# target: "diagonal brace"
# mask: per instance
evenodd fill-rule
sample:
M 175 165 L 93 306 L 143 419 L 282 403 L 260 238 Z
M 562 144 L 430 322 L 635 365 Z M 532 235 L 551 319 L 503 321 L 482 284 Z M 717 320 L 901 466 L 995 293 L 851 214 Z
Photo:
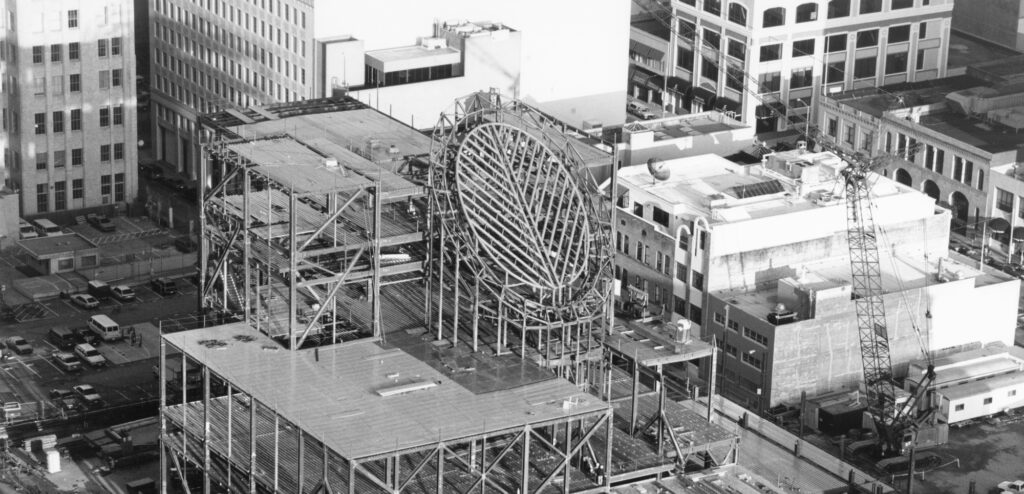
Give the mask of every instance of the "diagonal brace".
M 228 241 L 224 246 L 224 252 L 223 252 L 215 265 L 215 269 L 213 277 L 209 281 L 206 287 L 204 287 L 201 300 L 205 299 L 209 294 L 218 278 L 220 277 L 223 265 L 231 251 L 230 246 L 235 242 L 242 230 L 241 224 L 232 233 Z
M 399 485 L 397 491 L 400 492 L 406 488 L 416 477 L 419 473 L 431 460 L 435 458 L 437 452 L 440 448 L 440 445 L 436 448 L 431 449 L 414 469 L 410 473 L 408 478 Z
M 488 475 L 512 449 L 516 445 L 526 432 L 526 430 L 523 430 L 514 437 L 491 462 L 491 464 L 481 473 L 481 477 L 474 481 L 474 482 L 465 492 L 469 493 L 473 491 Z
M 604 417 L 599 420 L 580 438 L 578 442 L 547 477 L 536 488 L 535 492 L 542 492 L 545 487 L 550 484 L 556 475 L 567 468 L 572 458 L 577 454 L 593 435 L 608 418 Z M 569 482 L 569 475 L 565 474 L 565 482 Z
M 327 218 L 298 249 L 299 252 L 305 250 L 307 246 L 323 232 L 329 225 L 333 224 L 342 213 L 359 197 L 360 197 L 364 189 L 359 189 L 340 207 Z
M 204 203 L 208 202 L 213 199 L 215 195 L 221 191 L 229 181 L 235 177 L 243 168 L 241 167 L 234 167 L 227 175 L 224 179 L 219 182 L 213 189 L 204 196 L 203 201 Z

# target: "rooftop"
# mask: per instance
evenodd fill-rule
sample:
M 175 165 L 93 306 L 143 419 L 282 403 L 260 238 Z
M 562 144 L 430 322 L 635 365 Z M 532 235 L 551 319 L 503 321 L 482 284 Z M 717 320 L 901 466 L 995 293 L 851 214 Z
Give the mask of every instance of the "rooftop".
M 942 396 L 950 400 L 955 400 L 974 397 L 987 392 L 999 390 L 1008 386 L 1018 385 L 1024 382 L 1024 372 L 1019 371 L 997 375 L 989 378 L 973 381 L 944 388 L 939 391 Z
M 435 444 L 439 441 L 452 442 L 483 433 L 492 434 L 521 427 L 526 424 L 537 424 L 608 412 L 609 406 L 560 379 L 551 379 L 478 395 L 401 349 L 386 349 L 369 340 L 314 350 L 285 351 L 272 339 L 251 329 L 244 322 L 221 326 L 164 335 L 165 340 L 267 406 L 274 407 L 281 416 L 316 437 L 345 458 L 354 459 Z
M 1000 60 L 1018 54 L 1009 49 L 971 36 L 956 30 L 951 30 L 950 37 L 947 67 L 950 72 L 964 71 L 969 66 L 987 62 L 998 64 Z
M 413 45 L 370 51 L 366 51 L 366 56 L 384 63 L 425 58 L 432 58 L 445 55 L 458 55 L 461 51 L 447 46 L 433 48 L 420 45 Z
M 658 20 L 648 15 L 641 15 L 639 16 L 634 16 L 630 23 L 632 27 L 639 30 L 666 41 L 669 41 L 670 33 L 664 22 Z
M 349 172 L 346 165 L 352 161 L 366 161 L 362 157 L 344 149 L 328 155 L 289 137 L 276 138 L 248 141 L 228 145 L 229 149 L 255 164 L 256 170 L 289 189 L 299 192 L 323 192 L 360 189 L 373 184 L 370 180 L 359 175 Z M 338 160 L 337 166 L 328 166 L 328 158 Z
M 705 135 L 721 132 L 726 132 L 737 129 L 751 128 L 738 121 L 728 117 L 717 111 L 711 111 L 694 114 L 684 115 L 652 120 L 638 120 L 622 126 L 624 131 L 632 133 L 649 131 L 654 133 L 654 140 L 658 141 Z
M 24 240 L 19 240 L 19 245 L 26 250 L 36 258 L 44 258 L 48 256 L 75 251 L 93 249 L 97 249 L 96 245 L 88 241 L 87 239 L 76 233 L 54 235 Z
M 1008 347 L 1000 343 L 996 343 L 981 348 L 957 353 L 932 359 L 936 374 L 934 385 L 941 388 L 945 385 L 971 379 L 976 379 L 1011 372 L 1024 370 L 1024 348 L 1012 346 Z M 910 363 L 910 375 L 921 373 L 927 367 L 927 362 L 919 360 Z
M 1002 126 L 985 122 L 953 111 L 942 111 L 921 116 L 920 125 L 949 137 L 949 138 L 975 147 L 991 153 L 999 153 L 1017 149 L 1024 145 L 1024 134 L 1016 133 Z

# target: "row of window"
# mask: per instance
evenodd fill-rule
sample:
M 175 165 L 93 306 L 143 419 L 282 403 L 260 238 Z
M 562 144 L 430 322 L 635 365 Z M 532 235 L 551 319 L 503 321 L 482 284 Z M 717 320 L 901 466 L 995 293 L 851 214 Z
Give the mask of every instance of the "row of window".
M 744 337 L 759 344 L 764 347 L 768 347 L 768 338 L 765 336 L 745 326 L 742 326 L 742 333 Z M 730 319 L 727 321 L 724 315 L 720 312 L 714 312 L 714 321 L 718 324 L 726 327 L 735 332 L 739 333 L 741 327 L 737 321 Z
M 723 9 L 723 0 L 701 0 L 701 6 L 704 11 L 716 16 L 721 16 L 725 11 L 729 21 L 742 26 L 748 26 L 747 19 L 747 9 L 742 4 L 735 2 L 728 3 L 728 9 Z M 776 7 L 764 10 L 761 21 L 761 26 L 766 28 L 786 25 L 787 11 L 785 7 Z M 798 5 L 794 10 L 795 14 L 794 22 L 801 23 L 816 21 L 819 17 L 819 6 L 814 1 Z M 827 5 L 827 18 L 832 19 L 846 17 L 851 15 L 852 0 L 830 0 Z M 881 12 L 885 2 L 881 0 L 860 0 L 858 12 L 862 14 L 869 14 Z M 890 0 L 889 5 L 890 10 L 898 10 L 914 7 L 914 0 Z M 683 3 L 696 7 L 698 0 L 679 0 Z M 930 0 L 922 0 L 922 5 L 928 5 Z
M 37 151 L 36 156 L 36 170 L 47 170 L 51 163 L 54 169 L 67 167 L 67 155 L 65 150 L 57 150 L 52 152 L 52 163 L 51 160 L 51 153 L 44 151 Z M 100 162 L 108 163 L 112 161 L 120 161 L 125 159 L 125 150 L 124 143 L 115 143 L 113 144 L 103 144 L 99 146 L 100 156 Z M 82 166 L 84 152 L 83 148 L 72 148 L 70 166 Z
M 197 4 L 217 17 L 225 19 L 242 27 L 249 28 L 251 18 L 254 24 L 258 16 L 244 12 L 241 7 L 236 7 L 229 2 L 222 0 L 192 0 L 192 4 Z M 306 12 L 281 0 L 248 0 L 255 8 L 259 8 L 271 14 L 275 14 L 281 19 L 302 28 L 306 28 Z M 157 0 L 154 5 L 154 10 L 175 20 L 180 23 L 194 24 L 199 16 L 185 10 L 173 0 Z
M 104 70 L 98 71 L 97 77 L 99 89 L 106 90 L 116 87 L 122 87 L 125 83 L 123 69 L 115 69 L 111 70 Z M 58 95 L 64 93 L 64 83 L 63 76 L 53 76 L 49 81 L 50 94 Z M 81 74 L 68 74 L 68 91 L 72 93 L 80 92 L 82 89 L 82 81 Z M 36 95 L 45 95 L 47 92 L 47 77 L 36 77 L 33 81 L 33 93 Z
M 57 133 L 65 132 L 65 115 L 64 111 L 55 111 L 50 114 L 49 127 L 48 124 L 47 113 L 34 113 L 34 133 L 38 135 L 48 134 L 48 132 Z M 105 106 L 99 108 L 99 123 L 100 127 L 108 127 L 112 125 L 116 126 L 124 124 L 124 109 L 123 105 L 117 105 L 115 106 Z M 70 131 L 77 131 L 82 130 L 82 109 L 70 109 Z
M 989 405 L 993 403 L 993 397 L 984 397 L 982 403 L 984 405 Z M 964 411 L 966 405 L 961 403 L 954 406 L 954 411 Z M 1017 394 L 1017 390 L 1008 390 L 1007 397 L 1015 397 Z
M 125 173 L 117 173 L 112 176 L 108 175 L 101 176 L 101 196 L 111 196 L 111 183 L 113 182 L 114 201 L 119 202 L 125 200 Z M 59 211 L 67 209 L 67 181 L 57 181 L 53 183 L 54 195 L 54 211 Z M 49 211 L 49 185 L 45 183 L 36 185 L 37 197 L 37 212 L 42 213 Z M 72 199 L 82 199 L 84 195 L 84 179 L 72 179 Z

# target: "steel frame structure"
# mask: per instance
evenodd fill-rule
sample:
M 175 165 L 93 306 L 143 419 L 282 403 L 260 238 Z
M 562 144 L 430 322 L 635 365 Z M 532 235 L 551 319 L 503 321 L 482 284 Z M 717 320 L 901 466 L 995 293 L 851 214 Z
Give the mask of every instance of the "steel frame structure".
M 382 251 L 421 241 L 414 209 L 405 206 L 415 198 L 405 193 L 391 193 L 374 177 L 348 182 L 342 180 L 336 188 L 300 190 L 281 182 L 257 163 L 235 151 L 240 144 L 266 144 L 276 140 L 298 141 L 287 135 L 268 136 L 257 139 L 242 139 L 229 132 L 218 132 L 204 144 L 199 173 L 210 181 L 200 192 L 200 228 L 205 241 L 200 242 L 199 307 L 239 314 L 259 331 L 279 339 L 290 348 L 299 348 L 311 341 L 324 344 L 364 337 L 381 338 L 381 286 L 422 278 L 421 260 L 410 257 L 404 262 L 382 263 Z
M 160 459 L 162 472 L 173 466 L 184 493 L 337 493 L 364 494 L 513 492 L 532 493 L 551 492 L 570 493 L 609 492 L 612 480 L 602 467 L 611 463 L 614 423 L 612 408 L 575 414 L 568 413 L 562 418 L 533 423 L 526 421 L 516 427 L 484 433 L 468 433 L 461 438 L 359 458 L 344 458 L 310 433 L 283 417 L 274 408 L 233 387 L 208 367 L 180 351 L 164 340 L 161 344 L 160 366 L 167 367 L 171 354 L 180 355 L 181 377 L 193 371 L 201 374 L 201 389 L 189 391 L 190 387 L 179 387 L 171 403 L 167 377 L 161 377 Z M 160 493 L 167 494 L 170 481 L 164 474 Z M 201 478 L 201 486 L 189 482 L 191 471 Z
M 528 106 L 492 91 L 477 93 L 456 101 L 451 110 L 443 114 L 434 129 L 429 178 L 428 251 L 428 288 L 424 311 L 425 323 L 440 340 L 449 335 L 454 345 L 463 337 L 475 352 L 483 342 L 500 354 L 516 347 L 523 358 L 533 351 L 540 362 L 578 384 L 587 381 L 585 360 L 600 358 L 594 331 L 608 326 L 604 313 L 612 290 L 609 205 L 568 140 L 557 129 L 556 123 Z

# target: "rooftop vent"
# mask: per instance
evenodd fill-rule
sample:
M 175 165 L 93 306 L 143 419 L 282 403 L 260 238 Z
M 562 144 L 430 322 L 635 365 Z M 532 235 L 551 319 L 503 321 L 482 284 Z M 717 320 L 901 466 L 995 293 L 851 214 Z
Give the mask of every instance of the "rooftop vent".
M 335 168 L 339 166 L 339 161 L 335 158 L 326 158 L 324 161 L 324 165 L 328 168 Z
M 387 387 L 377 390 L 377 394 L 382 397 L 389 397 L 429 389 L 437 386 L 437 383 L 432 381 L 413 381 L 415 382 Z

